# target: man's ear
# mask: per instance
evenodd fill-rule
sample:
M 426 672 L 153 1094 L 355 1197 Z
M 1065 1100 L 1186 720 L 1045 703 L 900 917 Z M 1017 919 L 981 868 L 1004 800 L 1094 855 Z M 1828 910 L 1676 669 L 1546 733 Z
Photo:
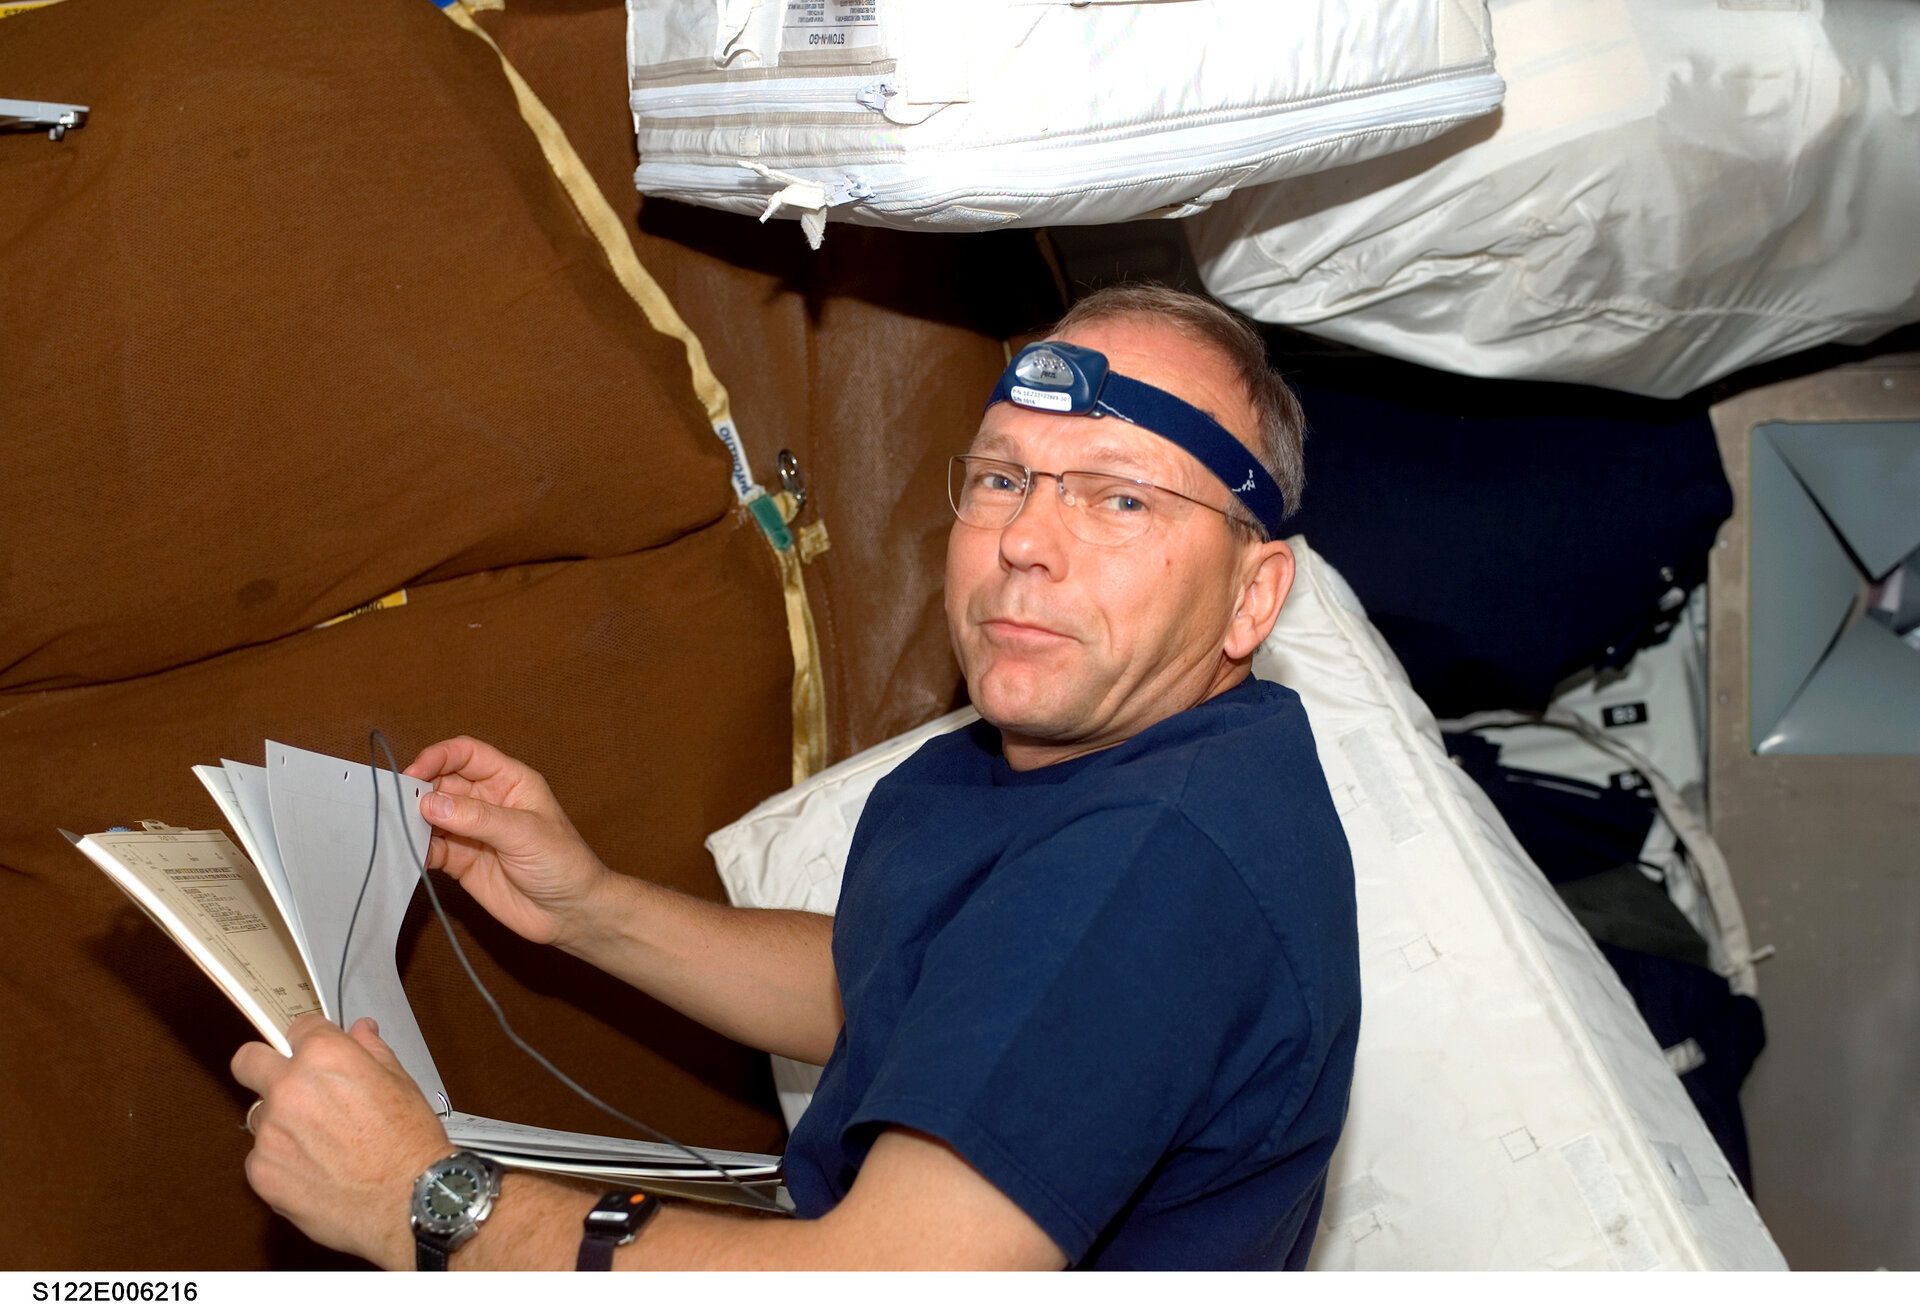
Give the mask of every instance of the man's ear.
M 1250 549 L 1243 564 L 1240 604 L 1228 628 L 1223 652 L 1229 660 L 1237 662 L 1248 659 L 1271 632 L 1292 585 L 1295 573 L 1295 559 L 1286 541 L 1274 540 Z

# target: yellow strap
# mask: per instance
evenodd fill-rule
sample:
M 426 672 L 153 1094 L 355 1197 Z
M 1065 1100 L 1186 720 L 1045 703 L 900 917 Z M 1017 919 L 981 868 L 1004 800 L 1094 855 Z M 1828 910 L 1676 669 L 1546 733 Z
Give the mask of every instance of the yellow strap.
M 656 331 L 680 341 L 684 347 L 694 389 L 717 433 L 733 455 L 735 491 L 750 506 L 766 492 L 752 482 L 731 416 L 729 394 L 712 369 L 702 345 L 638 258 L 630 237 L 558 123 L 461 0 L 455 0 L 441 10 L 458 25 L 483 40 L 494 51 L 515 94 L 521 114 L 539 142 L 550 167 L 607 256 L 613 272 Z M 792 692 L 792 778 L 796 784 L 824 766 L 826 753 L 826 722 L 818 637 L 807 596 L 801 562 L 792 537 L 783 528 L 774 531 L 762 511 L 753 514 L 774 551 L 781 575 L 794 668 Z
M 802 561 L 796 549 L 774 551 L 781 573 L 794 671 L 791 694 L 792 736 L 792 783 L 797 785 L 826 765 L 826 733 L 824 715 L 824 686 L 821 682 L 818 637 L 805 587 Z
M 60 0 L 0 0 L 0 19 L 13 17 L 60 2 Z
M 442 9 L 453 21 L 485 42 L 494 51 L 515 94 L 522 116 L 534 133 L 552 169 L 588 227 L 609 256 L 614 273 L 656 331 L 683 342 L 695 390 L 714 425 L 730 421 L 730 402 L 726 389 L 713 372 L 702 345 L 671 304 L 665 293 L 640 262 L 624 225 L 612 209 L 558 123 L 486 31 L 472 17 L 464 3 L 456 1 Z

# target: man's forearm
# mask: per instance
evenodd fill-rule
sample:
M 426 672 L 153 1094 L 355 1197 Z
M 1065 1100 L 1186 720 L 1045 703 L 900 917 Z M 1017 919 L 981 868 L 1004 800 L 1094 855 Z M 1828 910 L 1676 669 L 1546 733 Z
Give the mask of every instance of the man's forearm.
M 814 1223 L 692 1204 L 669 1203 L 649 1221 L 639 1242 L 616 1250 L 616 1269 L 798 1269 L 822 1254 Z M 572 1270 L 577 1256 L 583 1220 L 601 1191 L 541 1175 L 515 1171 L 505 1178 L 495 1215 L 487 1221 L 480 1235 L 454 1254 L 450 1266 L 456 1270 Z
M 947 1146 L 929 1137 L 888 1129 L 876 1140 L 847 1198 L 817 1220 L 784 1219 L 746 1211 L 673 1203 L 649 1221 L 635 1242 L 615 1250 L 614 1269 L 1060 1269 L 1067 1259 L 1042 1229 Z M 506 1177 L 496 1210 L 478 1236 L 453 1256 L 453 1269 L 569 1269 L 575 1264 L 585 1214 L 593 1207 L 598 1192 L 548 1177 L 516 1172 Z M 394 1240 L 383 1254 L 390 1266 L 412 1265 L 412 1251 Z
M 818 1064 L 826 1062 L 843 1021 L 831 952 L 832 919 L 812 913 L 729 908 L 626 876 L 612 877 L 586 931 L 567 941 L 567 950 L 700 1022 L 748 1046 Z

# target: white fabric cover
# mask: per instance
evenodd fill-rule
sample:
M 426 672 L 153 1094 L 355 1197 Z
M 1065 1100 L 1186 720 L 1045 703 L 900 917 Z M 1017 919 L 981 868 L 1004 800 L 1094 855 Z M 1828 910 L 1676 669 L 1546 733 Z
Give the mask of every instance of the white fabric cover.
M 1498 67 L 1509 87 L 1501 113 L 1413 151 L 1235 196 L 1186 227 L 1208 290 L 1247 314 L 1434 367 L 1475 375 L 1587 382 L 1655 396 L 1675 397 L 1742 367 L 1830 341 L 1863 342 L 1920 316 L 1920 7 L 1909 0 L 1490 0 Z
M 1239 187 L 1400 150 L 1498 106 L 1502 87 L 1492 68 L 1485 0 L 1152 0 L 1142 3 L 1054 0 L 628 0 L 630 87 L 640 155 L 639 190 L 748 214 L 800 216 L 815 244 L 826 218 L 897 227 L 972 230 L 999 226 L 1121 221 L 1161 210 L 1168 217 L 1199 211 Z
M 1326 1269 L 1453 1268 L 1785 1268 L 1777 1249 L 1617 978 L 1475 785 L 1444 756 L 1434 722 L 1339 574 L 1296 536 L 1299 576 L 1275 631 L 1255 659 L 1255 672 L 1300 692 L 1355 860 L 1364 1009 L 1349 1120 L 1335 1157 L 1313 1266 Z M 730 894 L 739 905 L 831 910 L 858 813 L 874 783 L 928 737 L 972 718 L 965 710 L 884 744 L 770 800 L 708 840 Z M 801 1106 L 805 1080 L 792 1064 L 778 1072 L 790 1106 Z

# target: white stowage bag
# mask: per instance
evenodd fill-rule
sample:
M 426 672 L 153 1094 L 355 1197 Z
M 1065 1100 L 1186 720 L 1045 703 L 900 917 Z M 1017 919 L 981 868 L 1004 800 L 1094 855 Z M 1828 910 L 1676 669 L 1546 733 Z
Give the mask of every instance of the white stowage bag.
M 1614 973 L 1470 779 L 1446 758 L 1432 718 L 1339 574 L 1296 537 L 1299 579 L 1253 670 L 1301 693 L 1355 862 L 1364 1010 L 1349 1117 L 1333 1166 L 1312 1265 L 1325 1269 L 1456 1268 L 1785 1268 L 1778 1250 Z M 967 709 L 885 743 L 769 800 L 707 841 L 735 904 L 831 912 L 858 814 L 874 784 L 929 737 L 973 719 Z M 791 1121 L 805 1105 L 811 1069 L 776 1059 L 776 1079 Z
M 896 227 L 962 230 L 1051 223 L 1093 223 L 1198 212 L 1241 186 L 1305 173 L 1411 146 L 1498 106 L 1503 88 L 1493 68 L 1485 0 L 996 0 L 628 0 L 630 90 L 641 161 L 635 178 L 640 191 L 753 215 L 799 217 L 816 246 L 827 219 Z
M 1747 366 L 1826 342 L 1865 342 L 1920 315 L 1920 5 L 1908 0 L 1490 0 L 1498 66 L 1509 87 L 1501 114 L 1405 153 L 1235 196 L 1186 227 L 1208 290 L 1251 316 L 1428 365 L 1474 375 L 1577 381 L 1670 398 Z

